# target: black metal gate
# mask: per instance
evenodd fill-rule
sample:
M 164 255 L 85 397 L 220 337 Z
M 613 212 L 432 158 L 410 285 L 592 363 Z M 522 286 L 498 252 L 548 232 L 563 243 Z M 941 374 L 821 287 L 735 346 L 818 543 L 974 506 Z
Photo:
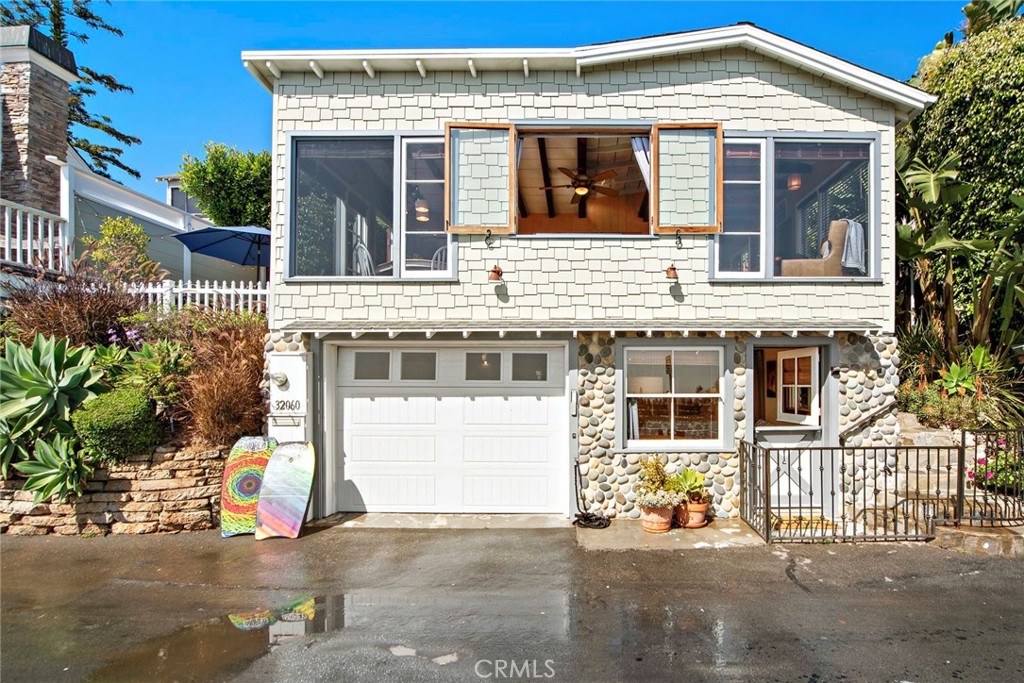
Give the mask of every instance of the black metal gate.
M 766 447 L 743 441 L 739 447 L 744 490 L 741 499 L 741 517 L 768 542 L 814 542 L 922 540 L 934 537 L 936 524 L 1024 525 L 1024 430 L 1002 430 L 965 433 L 959 446 L 838 447 Z

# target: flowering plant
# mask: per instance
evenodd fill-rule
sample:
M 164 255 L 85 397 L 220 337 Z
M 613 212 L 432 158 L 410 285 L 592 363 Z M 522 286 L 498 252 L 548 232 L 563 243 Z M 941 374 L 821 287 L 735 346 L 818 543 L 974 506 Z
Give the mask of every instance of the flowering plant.
M 995 449 L 990 445 L 989 453 L 976 459 L 973 469 L 967 471 L 967 477 L 978 487 L 994 489 L 1007 489 L 1019 487 L 1024 481 L 1024 460 L 1008 447 L 1005 439 L 999 438 L 995 443 Z
M 638 492 L 636 496 L 636 504 L 641 507 L 652 508 L 661 508 L 674 507 L 682 502 L 683 496 L 676 492 L 671 492 L 664 490 L 649 490 L 643 489 Z

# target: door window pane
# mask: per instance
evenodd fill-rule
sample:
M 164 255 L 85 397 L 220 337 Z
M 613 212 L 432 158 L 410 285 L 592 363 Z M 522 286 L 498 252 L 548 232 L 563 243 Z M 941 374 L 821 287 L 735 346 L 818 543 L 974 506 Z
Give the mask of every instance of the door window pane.
M 329 139 L 300 139 L 295 142 L 291 235 L 293 274 L 303 276 L 388 276 L 392 275 L 394 178 L 394 138 L 361 138 Z
M 465 356 L 465 379 L 471 381 L 501 381 L 501 352 L 467 352 Z
M 547 381 L 547 359 L 548 357 L 546 353 L 513 353 L 512 360 L 512 381 Z
M 401 380 L 432 381 L 436 379 L 436 354 L 432 352 L 401 352 Z
M 390 352 L 356 351 L 354 355 L 354 380 L 390 380 Z

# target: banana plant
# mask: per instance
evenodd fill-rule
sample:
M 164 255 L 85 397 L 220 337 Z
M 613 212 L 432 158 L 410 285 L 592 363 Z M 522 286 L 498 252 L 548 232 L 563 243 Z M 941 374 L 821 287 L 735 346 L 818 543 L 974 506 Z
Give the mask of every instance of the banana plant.
M 26 461 L 15 463 L 14 467 L 27 477 L 23 490 L 34 492 L 34 498 L 36 503 L 53 498 L 62 502 L 73 494 L 81 495 L 85 481 L 92 470 L 76 450 L 76 444 L 73 438 L 58 435 L 50 442 L 40 439 L 35 442 L 34 458 Z

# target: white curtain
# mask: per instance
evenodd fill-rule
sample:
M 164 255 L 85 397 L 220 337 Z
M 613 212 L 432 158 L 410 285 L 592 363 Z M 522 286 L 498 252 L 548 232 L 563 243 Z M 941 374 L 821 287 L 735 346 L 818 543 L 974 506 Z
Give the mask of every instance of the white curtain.
M 631 137 L 632 148 L 634 152 L 636 160 L 639 166 L 646 185 L 649 191 L 651 186 L 650 138 L 645 136 L 641 137 Z
M 627 440 L 639 439 L 638 400 L 634 398 L 628 399 L 627 416 Z

